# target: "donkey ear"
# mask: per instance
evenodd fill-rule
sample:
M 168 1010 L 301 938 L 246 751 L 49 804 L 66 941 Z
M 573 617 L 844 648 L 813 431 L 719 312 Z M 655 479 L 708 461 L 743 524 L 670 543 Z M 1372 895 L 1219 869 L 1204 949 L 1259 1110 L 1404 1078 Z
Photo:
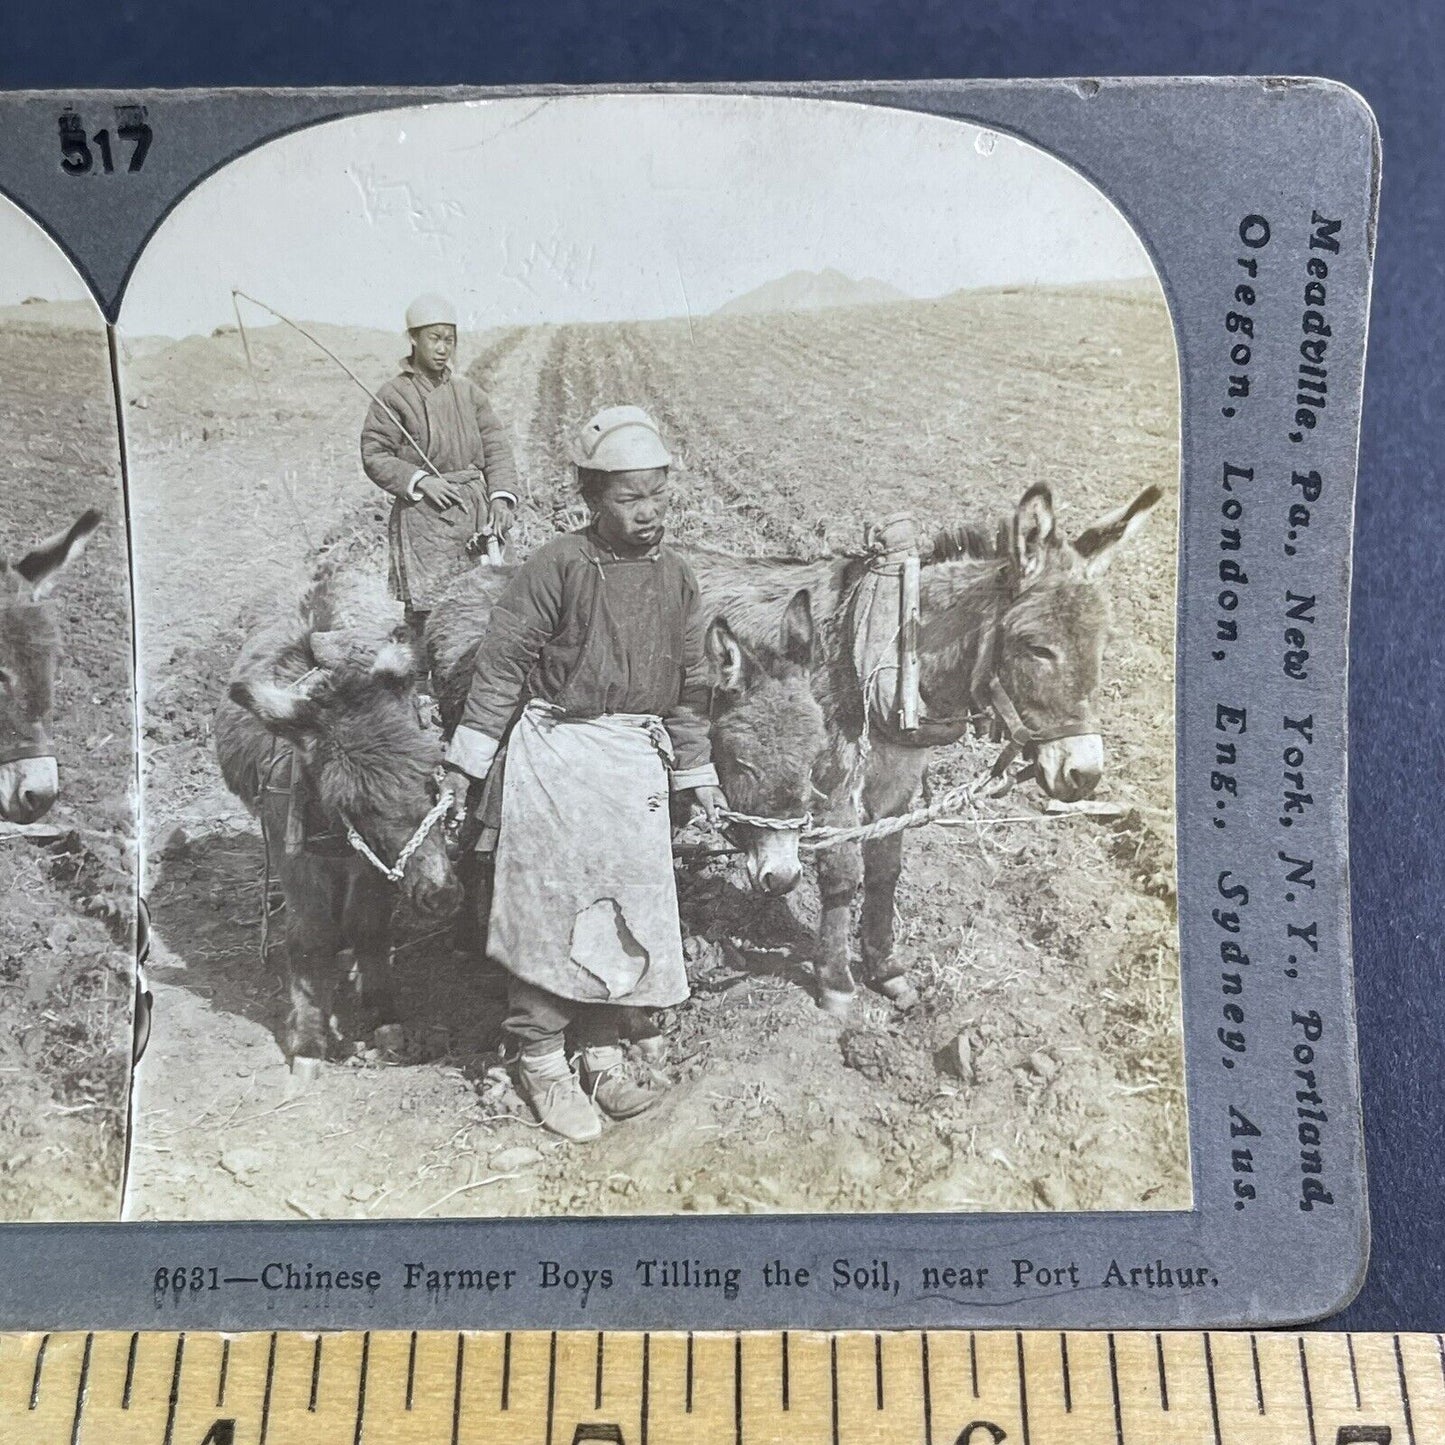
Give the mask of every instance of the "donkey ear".
M 242 678 L 232 682 L 229 689 L 230 700 L 249 711 L 270 731 L 291 735 L 300 734 L 315 726 L 319 712 L 318 704 L 306 692 L 293 688 L 283 687 L 269 680 Z
M 391 641 L 380 649 L 370 667 L 370 674 L 373 679 L 397 690 L 402 690 L 410 686 L 417 678 L 419 669 L 416 651 L 408 642 Z
M 1132 537 L 1142 528 L 1149 514 L 1162 498 L 1162 491 L 1156 486 L 1149 486 L 1128 504 L 1110 512 L 1084 531 L 1073 543 L 1074 549 L 1086 562 L 1085 575 L 1092 580 L 1103 575 L 1107 569 L 1117 548 Z
M 753 668 L 752 660 L 724 618 L 718 615 L 708 627 L 705 638 L 706 654 L 713 666 L 719 689 L 731 693 L 739 693 L 745 690 Z
M 86 541 L 102 521 L 100 512 L 91 508 L 85 512 L 68 528 L 48 538 L 15 564 L 15 569 L 31 586 L 33 596 L 38 600 L 48 595 L 61 571 L 83 551 Z
M 1025 493 L 1016 510 L 1012 536 L 1013 557 L 1020 584 L 1026 585 L 1036 579 L 1043 570 L 1056 526 L 1051 492 L 1047 485 L 1037 483 Z
M 784 660 L 802 668 L 810 668 L 813 662 L 815 635 L 811 606 L 811 597 L 809 589 L 801 589 L 793 596 L 784 612 L 781 628 L 781 655 Z

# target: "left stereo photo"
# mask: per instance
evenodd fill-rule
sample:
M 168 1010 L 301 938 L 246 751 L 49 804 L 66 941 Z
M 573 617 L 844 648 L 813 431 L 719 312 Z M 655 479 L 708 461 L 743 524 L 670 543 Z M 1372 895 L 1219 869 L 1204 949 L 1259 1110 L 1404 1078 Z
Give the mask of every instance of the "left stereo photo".
M 0 499 L 0 1039 L 0 1222 L 116 1219 L 124 1181 L 135 989 L 137 783 L 132 634 L 126 522 L 117 421 L 105 322 L 80 276 L 50 237 L 20 209 L 0 199 L 0 247 L 7 259 L 0 281 L 0 452 L 5 470 Z

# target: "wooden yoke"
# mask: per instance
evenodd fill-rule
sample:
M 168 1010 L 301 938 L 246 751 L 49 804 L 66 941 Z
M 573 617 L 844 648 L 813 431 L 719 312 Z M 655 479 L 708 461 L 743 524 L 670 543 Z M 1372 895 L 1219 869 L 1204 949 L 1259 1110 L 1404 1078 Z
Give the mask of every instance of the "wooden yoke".
M 911 513 L 901 512 L 865 526 L 864 545 L 872 555 L 870 572 L 875 582 L 885 576 L 898 576 L 896 637 L 897 667 L 896 717 L 892 719 L 902 732 L 916 731 L 920 718 L 918 632 L 920 609 L 920 565 L 917 522 Z

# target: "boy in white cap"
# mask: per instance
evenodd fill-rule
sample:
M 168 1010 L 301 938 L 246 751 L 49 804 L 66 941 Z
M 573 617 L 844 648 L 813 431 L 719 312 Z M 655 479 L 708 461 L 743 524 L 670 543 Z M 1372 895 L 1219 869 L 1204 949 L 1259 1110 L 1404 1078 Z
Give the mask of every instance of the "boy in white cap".
M 575 1142 L 599 1136 L 602 1114 L 626 1119 L 650 1107 L 659 1096 L 657 1082 L 641 1083 L 626 1074 L 619 1031 L 626 1009 L 676 1006 L 688 996 L 672 867 L 668 791 L 689 792 L 711 817 L 725 804 L 711 761 L 703 619 L 696 580 L 686 562 L 663 542 L 670 457 L 648 413 L 629 405 L 602 410 L 575 435 L 570 452 L 591 520 L 586 528 L 550 541 L 523 564 L 497 603 L 478 651 L 467 705 L 447 751 L 448 767 L 489 783 L 483 807 L 483 848 L 495 840 L 496 854 L 488 952 L 509 973 L 507 1031 L 520 1047 L 520 1089 L 548 1129 Z M 568 1035 L 581 1054 L 580 1079 L 568 1059 Z
M 410 303 L 405 320 L 412 347 L 399 375 L 379 390 L 361 432 L 361 456 L 367 477 L 394 497 L 388 529 L 390 589 L 406 606 L 408 620 L 420 631 L 443 583 L 469 562 L 472 538 L 489 531 L 502 536 L 509 529 L 516 504 L 517 475 L 511 444 L 484 392 L 467 377 L 454 374 L 451 365 L 457 342 L 456 311 L 445 298 L 426 294 Z

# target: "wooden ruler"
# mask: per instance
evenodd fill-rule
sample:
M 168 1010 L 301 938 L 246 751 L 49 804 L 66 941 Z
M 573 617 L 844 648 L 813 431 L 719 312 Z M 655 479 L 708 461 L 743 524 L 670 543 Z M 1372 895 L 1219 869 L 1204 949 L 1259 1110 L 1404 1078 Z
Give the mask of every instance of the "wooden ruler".
M 1445 1343 L 1436 1335 L 915 1331 L 911 1332 L 589 1333 L 79 1333 L 0 1336 L 0 1440 L 5 1445 L 603 1445 L 1130 1445 L 1441 1445 L 1445 1440 Z

